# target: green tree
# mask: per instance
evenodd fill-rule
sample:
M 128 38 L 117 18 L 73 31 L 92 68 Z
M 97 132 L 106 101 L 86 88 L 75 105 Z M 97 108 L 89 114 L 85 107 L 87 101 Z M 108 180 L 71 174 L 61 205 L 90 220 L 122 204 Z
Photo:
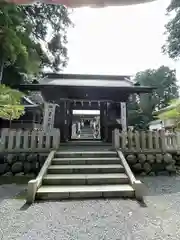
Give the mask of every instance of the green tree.
M 66 66 L 68 58 L 66 44 L 67 43 L 66 32 L 67 28 L 72 25 L 69 16 L 68 10 L 63 6 L 58 5 L 42 4 L 37 3 L 29 6 L 18 6 L 1 2 L 0 9 L 0 29 L 1 27 L 0 36 L 0 80 L 2 79 L 3 71 L 6 68 L 10 66 L 18 73 L 36 74 L 45 67 L 48 67 L 52 70 L 56 71 L 61 69 Z
M 171 2 L 167 9 L 167 13 L 168 15 L 173 14 L 173 16 L 166 26 L 166 35 L 167 37 L 165 45 L 163 47 L 163 51 L 168 54 L 170 58 L 175 59 L 179 59 L 180 55 L 180 25 L 179 21 L 180 17 L 180 1 L 178 0 L 171 0 Z
M 4 84 L 11 85 L 18 84 L 30 79 L 27 76 L 37 74 L 45 68 L 49 66 L 50 70 L 57 71 L 62 69 L 66 66 L 68 58 L 66 45 L 67 41 L 66 35 L 67 28 L 72 25 L 67 8 L 63 6 L 37 3 L 27 6 L 19 6 L 5 3 L 1 1 L 0 10 L 0 84 L 2 79 Z M 24 109 L 22 105 L 21 107 L 20 100 L 23 94 L 19 92 L 6 87 L 4 85 L 0 85 L 0 117 L 10 119 L 19 118 L 23 113 Z
M 43 53 L 38 53 L 42 57 L 41 66 L 43 67 L 45 66 L 50 68 L 55 71 L 63 69 L 66 65 L 68 60 L 66 44 L 67 44 L 67 30 L 72 24 L 70 19 L 68 10 L 65 6 L 61 5 L 46 4 L 40 3 L 34 3 L 36 4 L 21 7 L 25 17 L 25 24 L 29 24 L 31 27 L 31 37 L 37 42 L 42 44 L 43 48 Z
M 24 108 L 21 104 L 21 100 L 24 95 L 24 94 L 18 91 L 5 86 L 6 85 L 1 84 L 0 87 L 0 118 L 6 119 L 9 120 L 17 119 L 22 115 L 24 114 Z
M 161 113 L 161 110 L 157 117 L 162 120 L 174 120 L 175 122 L 176 127 L 179 128 L 180 128 L 180 100 L 178 99 L 176 99 L 170 102 L 168 107 L 163 110 L 163 108 Z
M 142 94 L 138 97 L 137 97 L 131 102 L 131 106 L 129 111 L 130 121 L 133 122 L 138 125 L 138 122 L 145 127 L 154 118 L 153 113 L 153 112 L 165 107 L 168 106 L 170 101 L 178 98 L 178 89 L 176 76 L 176 72 L 168 67 L 164 66 L 159 67 L 161 68 L 155 69 L 148 69 L 145 71 L 137 73 L 135 77 L 135 82 L 136 82 L 141 86 L 150 86 L 155 88 L 153 92 L 154 93 L 146 94 Z M 133 107 L 137 110 L 133 113 Z
M 25 64 L 26 64 L 28 57 L 28 53 L 26 48 L 22 42 L 20 36 L 22 34 L 22 30 L 21 28 L 23 19 L 21 13 L 20 9 L 18 6 L 6 4 L 7 3 L 1 3 L 0 10 L 0 25 L 1 29 L 0 34 L 0 81 L 2 78 L 3 71 L 5 63 L 6 64 L 12 64 L 17 60 L 18 56 L 20 57 L 21 61 Z
M 142 86 L 150 86 L 155 88 L 152 94 L 142 94 L 140 103 L 142 108 L 146 111 L 151 111 L 158 110 L 167 106 L 172 99 L 176 99 L 178 96 L 178 90 L 176 74 L 175 70 L 171 70 L 170 68 L 165 66 L 162 66 L 157 69 L 149 69 L 143 72 L 137 73 L 135 80 L 137 82 Z
M 140 106 L 140 97 L 136 94 L 132 94 L 134 95 L 130 96 L 129 101 L 127 103 L 127 108 L 128 126 L 134 126 L 136 130 L 143 129 L 145 129 L 149 121 L 149 117 L 144 113 Z

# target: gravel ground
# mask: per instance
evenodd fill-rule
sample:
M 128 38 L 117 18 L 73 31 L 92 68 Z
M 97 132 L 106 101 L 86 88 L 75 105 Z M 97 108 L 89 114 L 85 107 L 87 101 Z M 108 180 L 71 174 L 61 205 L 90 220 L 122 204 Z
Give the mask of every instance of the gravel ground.
M 133 200 L 123 200 L 121 199 L 107 200 L 65 201 L 61 202 L 45 202 L 37 203 L 29 207 L 25 205 L 25 201 L 21 199 L 16 199 L 14 196 L 23 189 L 23 186 L 9 185 L 0 185 L 0 240 L 47 240 L 112 240 L 171 240 L 180 239 L 180 177 L 148 177 L 141 179 L 146 183 L 149 188 L 149 195 L 145 199 L 146 207 Z

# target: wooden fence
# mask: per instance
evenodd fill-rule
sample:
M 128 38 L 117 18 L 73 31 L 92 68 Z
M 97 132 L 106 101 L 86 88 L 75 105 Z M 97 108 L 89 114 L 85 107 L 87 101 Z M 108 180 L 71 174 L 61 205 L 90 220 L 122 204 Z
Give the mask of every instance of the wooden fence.
M 24 130 L 2 129 L 0 135 L 0 152 L 45 152 L 54 149 L 58 149 L 60 145 L 60 131 L 57 129 L 53 129 L 48 131 L 32 130 Z
M 125 151 L 140 152 L 152 152 L 150 151 L 157 152 L 178 151 L 180 151 L 180 132 L 174 132 L 170 133 L 163 131 L 165 130 L 157 131 L 136 131 L 120 132 L 116 129 L 114 132 L 113 137 L 113 141 L 116 147 L 121 149 Z

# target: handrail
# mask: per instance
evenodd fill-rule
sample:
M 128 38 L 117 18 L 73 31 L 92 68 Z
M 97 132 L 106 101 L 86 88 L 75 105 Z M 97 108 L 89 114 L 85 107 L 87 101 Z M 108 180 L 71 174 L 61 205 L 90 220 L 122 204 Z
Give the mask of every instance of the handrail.
M 139 180 L 136 179 L 127 162 L 123 154 L 120 150 L 117 150 L 118 155 L 121 160 L 121 162 L 130 181 L 130 183 L 135 192 L 135 195 L 137 199 L 142 201 L 143 200 L 143 196 L 146 195 L 147 189 L 143 183 Z
M 38 189 L 42 183 L 42 179 L 45 174 L 46 174 L 47 170 L 51 163 L 53 158 L 54 158 L 55 151 L 51 151 L 48 156 L 38 175 L 37 178 L 36 177 L 38 183 L 37 184 Z
M 51 151 L 48 156 L 37 177 L 36 178 L 36 179 L 31 180 L 28 182 L 27 197 L 27 203 L 30 204 L 34 202 L 35 196 L 36 193 L 38 189 L 42 184 L 42 182 L 43 178 L 47 171 L 49 166 L 50 166 L 51 163 L 53 158 L 54 158 L 55 151 Z
M 136 179 L 127 162 L 123 154 L 120 150 L 117 150 L 119 156 L 121 160 L 121 162 L 125 170 L 125 171 L 129 178 L 131 185 L 133 185 L 136 181 Z

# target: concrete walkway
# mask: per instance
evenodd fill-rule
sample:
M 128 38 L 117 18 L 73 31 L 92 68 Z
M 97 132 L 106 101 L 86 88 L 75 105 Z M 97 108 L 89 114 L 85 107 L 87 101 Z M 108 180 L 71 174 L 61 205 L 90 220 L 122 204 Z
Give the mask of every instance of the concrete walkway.
M 12 197 L 24 188 L 22 186 L 10 185 L 0 185 L 0 214 L 1 218 L 0 225 L 0 240 L 43 240 L 47 239 L 56 240 L 141 240 L 180 240 L 180 177 L 167 177 L 147 177 L 142 179 L 149 188 L 149 196 L 146 197 L 146 205 L 141 206 L 139 203 L 133 200 L 124 200 L 120 199 L 108 200 L 67 201 L 59 202 L 45 202 L 37 203 L 29 207 L 24 205 L 25 201 L 16 199 Z

